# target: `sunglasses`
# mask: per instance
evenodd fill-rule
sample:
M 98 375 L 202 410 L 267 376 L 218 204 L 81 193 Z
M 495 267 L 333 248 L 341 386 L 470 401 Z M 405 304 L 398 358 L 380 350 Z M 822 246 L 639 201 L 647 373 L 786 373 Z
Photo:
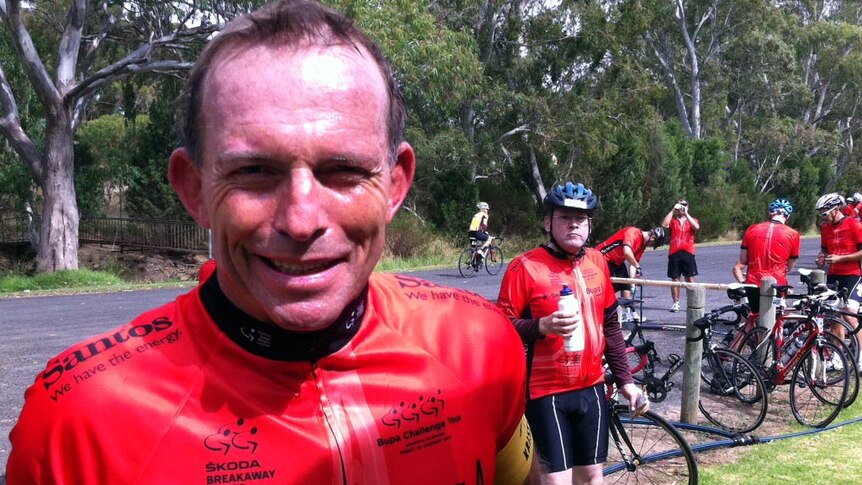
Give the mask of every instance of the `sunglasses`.
M 818 211 L 818 213 L 819 217 L 823 218 L 828 216 L 831 213 L 837 209 L 837 207 L 834 207 L 825 211 Z

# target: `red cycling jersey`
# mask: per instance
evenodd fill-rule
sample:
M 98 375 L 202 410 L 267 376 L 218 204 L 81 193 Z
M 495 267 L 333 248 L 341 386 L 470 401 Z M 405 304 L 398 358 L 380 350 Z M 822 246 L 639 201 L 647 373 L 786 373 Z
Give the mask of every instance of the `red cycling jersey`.
M 787 263 L 789 259 L 798 259 L 800 250 L 800 236 L 797 231 L 779 222 L 767 221 L 750 226 L 743 237 L 741 248 L 748 251 L 748 260 L 747 275 L 745 283 L 758 284 L 763 277 L 768 276 L 775 278 L 777 283 L 783 285 L 787 284 Z
M 623 265 L 626 261 L 623 249 L 624 246 L 630 246 L 636 260 L 640 260 L 646 248 L 645 240 L 643 236 L 643 231 L 636 227 L 624 227 L 615 233 L 606 240 L 595 247 L 604 255 L 605 259 L 618 266 Z
M 850 203 L 843 206 L 840 210 L 845 216 L 854 218 L 858 217 L 856 205 Z
M 563 338 L 558 335 L 544 335 L 528 345 L 529 384 L 529 399 L 536 399 L 547 395 L 586 388 L 604 381 L 602 358 L 605 348 L 604 321 L 611 315 L 615 318 L 617 302 L 608 271 L 607 264 L 600 253 L 594 249 L 585 249 L 583 256 L 572 261 L 552 255 L 545 247 L 538 247 L 514 258 L 508 267 L 503 279 L 497 304 L 510 319 L 542 317 L 557 311 L 560 292 L 563 283 L 572 288 L 575 297 L 580 301 L 584 327 L 585 347 L 580 357 L 580 365 L 573 377 L 567 377 L 562 368 L 564 361 Z
M 130 484 L 299 483 L 310 484 L 493 483 L 496 455 L 519 429 L 525 401 L 525 367 L 522 345 L 510 322 L 491 304 L 472 292 L 442 287 L 413 277 L 374 274 L 367 289 L 337 327 L 302 335 L 254 320 L 227 301 L 214 278 L 167 305 L 141 315 L 130 324 L 75 345 L 52 360 L 25 394 L 25 408 L 10 435 L 12 447 L 7 470 L 9 484 Z
M 695 231 L 690 221 L 685 217 L 672 217 L 669 228 L 670 232 L 669 256 L 679 251 L 685 251 L 691 254 L 695 254 Z M 694 220 L 700 222 L 695 217 Z
M 862 221 L 852 217 L 844 217 L 836 224 L 824 223 L 821 229 L 821 248 L 825 253 L 835 255 L 845 255 L 854 253 L 862 249 Z M 860 261 L 849 261 L 830 265 L 827 275 L 861 276 Z

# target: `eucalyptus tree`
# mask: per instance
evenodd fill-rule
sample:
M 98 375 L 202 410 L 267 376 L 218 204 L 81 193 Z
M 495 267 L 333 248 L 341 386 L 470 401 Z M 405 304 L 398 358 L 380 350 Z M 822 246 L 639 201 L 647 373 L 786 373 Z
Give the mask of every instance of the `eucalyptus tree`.
M 37 271 L 45 272 L 77 268 L 79 210 L 76 202 L 73 147 L 75 132 L 86 118 L 92 102 L 104 88 L 121 79 L 143 72 L 176 73 L 188 70 L 193 64 L 197 47 L 227 19 L 251 6 L 251 2 L 210 1 L 197 3 L 147 0 L 120 2 L 112 0 L 70 0 L 64 13 L 56 2 L 38 1 L 2 0 L 0 6 L 3 33 L 14 48 L 15 60 L 0 58 L 0 132 L 30 172 L 41 194 L 42 202 L 37 262 Z M 12 86 L 8 69 L 15 65 L 20 66 L 42 110 L 44 129 L 39 133 L 21 123 L 20 96 Z

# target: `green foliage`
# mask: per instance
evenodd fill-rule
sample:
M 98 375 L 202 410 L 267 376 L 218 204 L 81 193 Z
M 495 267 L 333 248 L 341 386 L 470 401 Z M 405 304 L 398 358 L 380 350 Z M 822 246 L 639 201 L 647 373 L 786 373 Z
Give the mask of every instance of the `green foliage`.
M 127 128 L 127 120 L 120 114 L 102 116 L 86 123 L 78 130 L 75 151 L 75 182 L 79 208 L 83 215 L 103 215 L 110 204 L 112 195 L 120 196 L 128 182 L 130 174 L 130 150 L 136 143 L 134 130 Z M 148 120 L 144 118 L 137 120 L 139 125 L 146 125 Z
M 168 163 L 171 152 L 180 143 L 174 129 L 173 117 L 175 100 L 181 90 L 181 82 L 172 78 L 161 78 L 154 85 L 156 96 L 148 109 L 148 123 L 138 127 L 136 132 L 138 141 L 129 155 L 130 174 L 126 194 L 126 208 L 130 216 L 145 218 L 191 220 L 176 195 L 167 178 Z

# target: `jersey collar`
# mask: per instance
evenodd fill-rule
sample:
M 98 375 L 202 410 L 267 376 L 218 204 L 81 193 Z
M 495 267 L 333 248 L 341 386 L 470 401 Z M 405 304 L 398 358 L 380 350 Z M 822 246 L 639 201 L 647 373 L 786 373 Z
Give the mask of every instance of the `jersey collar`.
M 294 332 L 283 329 L 271 323 L 260 321 L 252 317 L 233 304 L 224 294 L 215 273 L 201 286 L 200 293 L 202 303 L 213 320 L 226 337 L 250 353 L 273 360 L 286 361 L 316 361 L 337 351 L 346 345 L 359 330 L 366 309 L 367 285 L 360 293 L 344 310 L 335 323 L 322 330 L 310 332 Z
M 540 246 L 553 256 L 559 259 L 564 259 L 568 260 L 571 259 L 571 255 L 568 253 L 560 249 L 552 242 L 548 242 L 540 245 Z M 585 254 L 585 250 L 586 244 L 580 248 L 580 249 L 576 255 L 574 255 L 574 260 L 580 259 Z

